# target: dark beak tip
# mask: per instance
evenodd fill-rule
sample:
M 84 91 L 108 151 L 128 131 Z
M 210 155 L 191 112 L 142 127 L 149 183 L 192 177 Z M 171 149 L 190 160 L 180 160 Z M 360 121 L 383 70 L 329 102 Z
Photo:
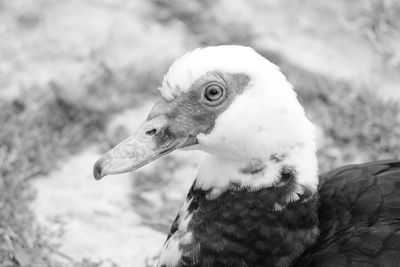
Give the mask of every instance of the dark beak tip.
M 93 175 L 96 181 L 97 180 L 101 180 L 99 179 L 103 178 L 102 171 L 101 162 L 99 159 L 95 164 L 93 168 Z

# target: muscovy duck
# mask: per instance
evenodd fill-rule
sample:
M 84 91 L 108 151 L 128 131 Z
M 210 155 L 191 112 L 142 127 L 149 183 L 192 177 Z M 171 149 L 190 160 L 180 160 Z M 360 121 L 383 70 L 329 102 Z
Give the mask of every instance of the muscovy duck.
M 172 226 L 159 258 L 158 267 L 205 266 L 248 266 L 400 266 L 400 160 L 382 161 L 344 167 L 318 176 L 314 126 L 307 118 L 292 86 L 276 66 L 249 47 L 235 46 L 216 46 L 194 50 L 173 63 L 166 74 L 160 87 L 161 95 L 146 120 L 134 134 L 101 157 L 94 166 L 94 175 L 97 180 L 105 176 L 134 170 L 176 149 L 198 149 L 208 153 L 199 166 L 198 174 Z

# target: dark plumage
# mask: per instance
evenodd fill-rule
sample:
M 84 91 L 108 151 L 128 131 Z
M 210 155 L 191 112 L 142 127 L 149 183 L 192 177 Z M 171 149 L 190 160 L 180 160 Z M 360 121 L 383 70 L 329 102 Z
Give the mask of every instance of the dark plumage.
M 181 247 L 182 254 L 179 266 L 328 266 L 400 266 L 400 161 L 381 161 L 345 167 L 320 175 L 319 198 L 304 191 L 299 200 L 288 204 L 280 211 L 274 211 L 275 200 L 284 199 L 294 184 L 295 179 L 282 175 L 287 180 L 283 186 L 265 188 L 254 191 L 233 185 L 216 199 L 208 200 L 206 191 L 195 189 L 195 182 L 190 190 L 187 198 L 191 200 L 188 211 L 193 216 L 187 228 L 193 233 L 193 243 Z M 179 217 L 175 220 L 168 238 L 177 230 Z
M 320 203 L 318 211 L 320 235 L 315 244 L 305 251 L 299 259 L 293 266 L 383 266 L 387 267 L 400 266 L 400 160 L 388 160 L 348 166 L 327 173 L 320 176 L 320 185 L 319 189 Z

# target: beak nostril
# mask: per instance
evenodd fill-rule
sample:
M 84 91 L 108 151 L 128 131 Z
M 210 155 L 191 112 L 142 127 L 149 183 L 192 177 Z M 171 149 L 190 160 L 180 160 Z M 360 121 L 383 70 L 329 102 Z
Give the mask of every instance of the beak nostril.
M 99 162 L 96 162 L 94 167 L 93 170 L 93 174 L 96 180 L 98 180 L 102 178 L 102 167 L 101 167 Z
M 145 132 L 146 135 L 153 136 L 157 133 L 157 131 L 154 127 L 154 129 L 149 130 Z

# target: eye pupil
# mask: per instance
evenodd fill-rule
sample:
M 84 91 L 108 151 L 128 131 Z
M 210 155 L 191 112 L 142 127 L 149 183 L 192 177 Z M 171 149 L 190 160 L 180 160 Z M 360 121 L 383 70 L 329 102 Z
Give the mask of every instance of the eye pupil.
M 207 87 L 205 91 L 205 96 L 206 100 L 210 102 L 214 102 L 218 100 L 223 96 L 224 92 L 222 88 L 218 85 L 211 85 Z

